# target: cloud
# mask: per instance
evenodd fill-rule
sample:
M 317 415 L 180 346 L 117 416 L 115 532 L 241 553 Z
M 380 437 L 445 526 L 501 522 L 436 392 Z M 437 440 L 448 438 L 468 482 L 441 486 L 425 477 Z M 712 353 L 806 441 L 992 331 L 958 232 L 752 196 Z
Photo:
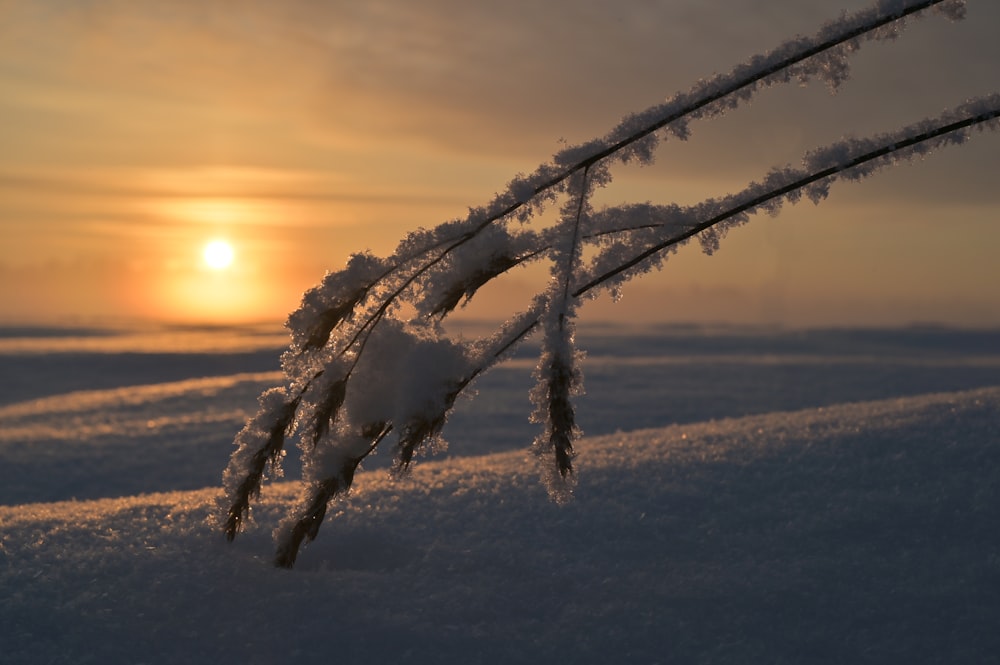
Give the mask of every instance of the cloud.
M 347 252 L 367 247 L 389 251 L 399 236 L 419 226 L 430 226 L 484 203 L 517 171 L 529 171 L 561 146 L 603 134 L 626 113 L 638 111 L 797 33 L 810 33 L 840 10 L 867 7 L 869 0 L 844 0 L 836 6 L 787 0 L 639 0 L 624 3 L 601 0 L 470 2 L 466 0 L 266 1 L 179 0 L 161 4 L 127 0 L 0 2 L 0 122 L 6 127 L 0 157 L 0 227 L 22 239 L 18 248 L 4 247 L 0 263 L 36 257 L 99 256 L 101 252 L 163 249 L 171 233 L 190 246 L 195 230 L 242 221 L 262 232 L 255 242 L 311 265 L 335 266 Z M 768 91 L 750 105 L 710 123 L 694 123 L 691 141 L 665 143 L 653 168 L 621 175 L 609 195 L 689 202 L 730 191 L 846 133 L 883 132 L 996 88 L 1000 2 L 969 0 L 969 20 L 954 24 L 933 17 L 914 23 L 896 44 L 868 44 L 854 59 L 855 74 L 836 98 L 819 86 Z M 916 207 L 979 205 L 986 216 L 998 206 L 990 176 L 1000 168 L 999 137 L 990 136 L 862 185 L 852 199 L 870 212 L 856 223 L 884 224 Z
M 362 183 L 346 180 L 342 173 L 304 170 L 277 170 L 231 167 L 196 167 L 188 169 L 141 169 L 127 168 L 94 170 L 58 169 L 29 169 L 18 171 L 0 171 L 0 189 L 9 196 L 40 197 L 67 197 L 77 199 L 262 199 L 331 202 L 433 204 L 454 203 L 454 197 L 435 193 L 381 188 L 377 182 Z
M 453 0 L 354 2 L 247 2 L 235 13 L 231 3 L 183 1 L 166 4 L 124 2 L 23 4 L 12 17 L 4 60 L 28 62 L 33 73 L 65 87 L 57 103 L 66 105 L 66 96 L 107 96 L 119 104 L 142 104 L 147 115 L 153 108 L 168 135 L 171 125 L 220 133 L 252 131 L 272 152 L 281 141 L 294 144 L 321 135 L 343 148 L 414 140 L 440 150 L 545 156 L 561 137 L 575 142 L 605 131 L 626 113 L 640 109 L 798 33 L 812 32 L 837 12 L 824 6 L 785 0 L 736 0 L 725 3 L 695 1 L 611 3 L 604 0 L 480 3 Z M 989 27 L 1000 22 L 997 4 L 973 1 L 969 20 L 952 26 L 937 17 L 916 23 L 897 45 L 868 45 L 859 70 L 873 70 L 851 87 L 861 103 L 833 103 L 819 90 L 805 118 L 789 108 L 774 114 L 767 126 L 781 126 L 789 121 L 811 128 L 837 121 L 893 118 L 908 109 L 922 115 L 992 86 L 1000 49 Z M 852 0 L 848 10 L 868 6 L 864 0 Z

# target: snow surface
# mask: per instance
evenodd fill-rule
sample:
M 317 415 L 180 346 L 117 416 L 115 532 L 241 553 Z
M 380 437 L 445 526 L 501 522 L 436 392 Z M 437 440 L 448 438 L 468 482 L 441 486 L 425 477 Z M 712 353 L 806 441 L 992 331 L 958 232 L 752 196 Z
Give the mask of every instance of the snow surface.
M 496 374 L 452 424 L 450 457 L 420 461 L 409 480 L 392 483 L 377 466 L 358 475 L 351 497 L 335 506 L 316 541 L 304 548 L 293 571 L 273 569 L 270 532 L 297 497 L 298 481 L 268 484 L 253 514 L 258 527 L 229 544 L 209 525 L 232 436 L 274 374 L 264 371 L 59 394 L 57 366 L 82 357 L 45 356 L 53 394 L 0 407 L 1 490 L 0 529 L 0 661 L 7 663 L 839 663 L 991 663 L 1000 645 L 1000 382 L 996 334 L 913 330 L 889 333 L 837 331 L 755 335 L 674 331 L 620 338 L 580 334 L 591 355 L 584 364 L 591 435 L 579 442 L 577 498 L 566 506 L 552 505 L 527 458 L 530 368 L 516 360 Z M 102 353 L 89 359 L 94 369 L 119 360 Z M 197 365 L 210 371 L 217 356 L 207 354 Z M 3 368 L 25 357 L 0 354 Z M 656 425 L 626 432 L 628 422 Z

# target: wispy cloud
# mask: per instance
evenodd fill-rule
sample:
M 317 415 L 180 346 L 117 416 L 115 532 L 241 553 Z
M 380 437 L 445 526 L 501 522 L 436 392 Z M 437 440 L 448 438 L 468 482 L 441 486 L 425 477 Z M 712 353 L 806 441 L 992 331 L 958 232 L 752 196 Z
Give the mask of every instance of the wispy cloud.
M 363 203 L 450 204 L 461 202 L 457 195 L 444 192 L 410 191 L 397 188 L 385 188 L 377 182 L 355 183 L 343 181 L 342 174 L 316 171 L 274 171 L 259 169 L 196 167 L 183 170 L 110 169 L 98 170 L 32 169 L 10 172 L 0 171 L 0 190 L 11 196 L 35 197 L 39 196 L 102 199 L 265 199 Z
M 270 252 L 271 265 L 335 265 L 351 250 L 390 247 L 403 232 L 440 222 L 488 200 L 515 172 L 529 170 L 561 146 L 601 134 L 626 113 L 641 109 L 796 33 L 811 32 L 826 18 L 870 4 L 868 0 L 841 0 L 836 5 L 785 0 L 607 2 L 603 0 L 472 2 L 466 0 L 286 1 L 177 0 L 169 3 L 0 0 L 0 226 L 4 234 L 0 266 L 90 259 L 122 253 L 156 260 L 191 249 L 206 232 L 253 229 L 245 241 Z M 714 123 L 694 125 L 692 141 L 665 145 L 656 167 L 620 180 L 628 195 L 678 199 L 722 193 L 845 133 L 879 131 L 929 115 L 964 98 L 995 89 L 999 47 L 1000 2 L 970 0 L 970 19 L 955 25 L 937 19 L 913 26 L 898 44 L 871 46 L 857 59 L 857 73 L 838 98 L 816 88 L 770 91 L 749 108 Z M 989 175 L 1000 170 L 996 137 L 962 149 L 960 158 L 934 157 L 941 165 L 879 180 L 858 193 L 871 205 L 891 199 L 902 217 L 903 206 L 999 205 Z

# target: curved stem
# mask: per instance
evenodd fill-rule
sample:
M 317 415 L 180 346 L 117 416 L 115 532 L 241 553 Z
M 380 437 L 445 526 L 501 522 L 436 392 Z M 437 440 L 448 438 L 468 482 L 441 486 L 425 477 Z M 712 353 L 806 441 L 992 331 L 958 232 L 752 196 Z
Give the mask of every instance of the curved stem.
M 754 74 L 734 81 L 681 107 L 606 147 L 576 162 L 535 187 L 531 198 L 561 183 L 574 174 L 593 165 L 678 120 L 781 71 L 879 28 L 949 0 L 926 0 L 889 13 L 875 21 L 851 29 L 789 56 Z M 513 213 L 525 205 L 526 201 L 517 201 L 491 216 L 483 223 L 483 227 Z
M 651 246 L 631 259 L 592 279 L 574 291 L 573 296 L 580 296 L 603 283 L 632 268 L 665 249 L 682 242 L 720 223 L 767 202 L 784 196 L 818 181 L 827 178 L 865 163 L 932 139 L 1000 117 L 1000 109 L 994 109 L 954 122 L 884 146 L 855 157 L 844 163 L 822 169 L 781 187 L 751 199 L 739 205 L 729 209 L 677 235 Z
M 389 295 L 370 318 L 359 329 L 345 348 L 350 348 L 371 324 L 377 321 L 405 289 L 428 270 L 445 258 L 448 254 L 469 241 L 490 225 L 516 212 L 536 196 L 557 186 L 576 173 L 587 170 L 596 164 L 672 123 L 782 71 L 888 24 L 947 1 L 943 0 L 924 0 L 888 13 L 874 20 L 836 34 L 820 42 L 795 52 L 752 74 L 729 81 L 711 92 L 699 96 L 605 147 L 577 161 L 535 186 L 527 200 L 518 200 L 489 215 L 472 229 L 456 237 L 446 238 L 387 269 L 379 279 L 383 279 L 397 270 L 405 263 L 414 260 L 422 253 L 427 253 L 447 245 L 440 253 L 406 279 L 403 284 Z

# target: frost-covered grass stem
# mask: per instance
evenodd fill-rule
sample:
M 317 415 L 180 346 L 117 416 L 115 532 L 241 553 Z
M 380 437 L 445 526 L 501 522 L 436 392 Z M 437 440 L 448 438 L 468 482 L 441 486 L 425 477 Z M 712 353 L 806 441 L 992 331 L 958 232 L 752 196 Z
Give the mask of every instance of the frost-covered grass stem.
M 572 295 L 581 296 L 594 288 L 631 269 L 666 249 L 679 244 L 730 219 L 768 203 L 804 189 L 816 182 L 828 179 L 870 162 L 876 161 L 907 149 L 966 129 L 984 123 L 996 120 L 1000 115 L 1000 99 L 995 96 L 992 102 L 998 106 L 908 137 L 898 139 L 863 154 L 854 156 L 843 162 L 835 164 L 804 176 L 777 188 L 763 193 L 711 217 L 678 234 L 670 237 L 645 249 L 635 256 L 619 264 L 615 268 L 593 278 L 575 290 Z M 649 224 L 640 228 L 655 228 L 657 224 Z
M 764 66 L 757 64 L 767 56 L 759 56 L 746 67 L 750 73 L 743 75 L 731 75 L 728 79 L 721 77 L 709 82 L 708 91 L 677 98 L 678 103 L 655 107 L 633 117 L 653 116 L 652 120 L 609 144 L 599 147 L 535 185 L 526 200 L 517 200 L 490 216 L 483 224 L 487 224 L 511 216 L 530 199 L 554 188 L 575 174 L 619 153 L 625 149 L 677 121 L 691 116 L 695 113 L 805 61 L 908 17 L 940 5 L 953 7 L 949 15 L 953 18 L 962 18 L 964 2 L 952 0 L 922 0 L 917 2 L 882 2 L 875 8 L 860 12 L 842 21 L 847 27 L 822 39 L 803 41 L 801 46 L 785 57 L 774 58 Z M 624 122 L 613 135 L 628 125 Z
M 277 566 L 292 567 L 302 545 L 316 537 L 331 501 L 349 492 L 357 469 L 391 432 L 396 434 L 393 474 L 405 474 L 418 452 L 443 447 L 442 432 L 457 400 L 485 372 L 505 360 L 526 337 L 541 329 L 542 345 L 532 393 L 535 419 L 542 429 L 532 445 L 553 500 L 569 499 L 575 482 L 574 443 L 579 436 L 572 399 L 583 386 L 573 326 L 582 297 L 602 288 L 616 292 L 626 281 L 661 265 L 667 254 L 696 237 L 710 254 L 728 231 L 761 211 L 776 213 L 785 201 L 795 203 L 803 194 L 818 204 L 836 179 L 859 180 L 888 165 L 967 138 L 970 127 L 998 129 L 1000 94 L 991 95 L 894 133 L 863 140 L 847 139 L 806 155 L 803 167 L 775 169 L 742 191 L 683 208 L 675 204 L 621 204 L 595 210 L 590 202 L 595 190 L 611 182 L 611 168 L 618 163 L 650 164 L 662 137 L 688 138 L 690 121 L 717 117 L 740 106 L 771 85 L 821 78 L 834 90 L 848 80 L 848 59 L 866 40 L 895 38 L 906 20 L 932 7 L 954 20 L 964 16 L 963 0 L 880 0 L 871 8 L 840 17 L 811 37 L 796 38 L 644 111 L 628 116 L 604 136 L 559 152 L 529 175 L 518 175 L 484 207 L 470 209 L 466 217 L 409 233 L 389 256 L 355 253 L 343 269 L 327 274 L 320 285 L 308 291 L 287 324 L 293 340 L 281 360 L 287 384 L 261 395 L 260 409 L 236 438 L 236 448 L 224 475 L 225 494 L 220 503 L 223 531 L 230 541 L 243 529 L 267 472 L 278 476 L 286 437 L 298 435 L 306 483 L 301 499 L 275 531 Z M 524 311 L 503 323 L 495 333 L 473 341 L 449 335 L 440 322 L 500 275 L 531 262 L 549 262 L 549 280 Z M 548 205 L 561 205 L 557 222 L 539 231 L 527 224 Z

